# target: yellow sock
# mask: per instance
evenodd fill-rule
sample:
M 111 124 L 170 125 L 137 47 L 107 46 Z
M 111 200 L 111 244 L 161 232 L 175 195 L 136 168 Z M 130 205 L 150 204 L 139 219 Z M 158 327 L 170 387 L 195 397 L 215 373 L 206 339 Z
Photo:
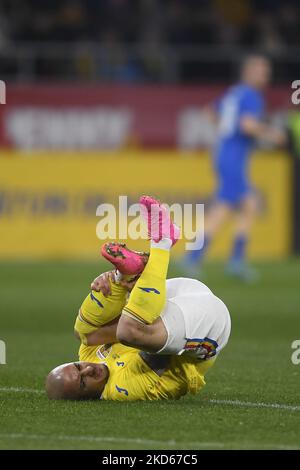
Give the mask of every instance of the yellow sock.
M 94 331 L 118 317 L 121 313 L 123 308 L 126 303 L 127 289 L 118 284 L 112 283 L 110 280 L 111 290 L 111 294 L 106 297 L 101 292 L 91 291 L 89 295 L 85 299 L 80 307 L 78 315 L 76 319 L 74 328 L 81 338 L 82 342 L 85 342 L 85 335 Z
M 134 317 L 138 320 L 148 324 L 153 323 L 160 315 L 164 307 L 166 300 L 166 279 L 168 268 L 170 254 L 169 250 L 151 247 L 149 260 L 144 270 L 131 293 L 128 303 L 123 309 L 123 313 Z

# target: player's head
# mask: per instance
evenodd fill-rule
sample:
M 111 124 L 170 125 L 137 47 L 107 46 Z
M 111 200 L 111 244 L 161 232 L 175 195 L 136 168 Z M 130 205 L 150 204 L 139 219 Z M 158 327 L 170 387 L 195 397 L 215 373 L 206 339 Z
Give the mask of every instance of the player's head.
M 88 399 L 95 399 L 100 397 L 108 378 L 109 373 L 107 367 L 103 364 L 98 364 L 87 362 L 76 362 L 74 363 L 69 363 L 58 366 L 49 373 L 46 380 L 46 390 L 47 394 L 50 399 L 69 399 L 73 400 Z
M 258 55 L 250 55 L 245 58 L 242 64 L 241 69 L 241 77 L 242 81 L 257 89 L 262 89 L 266 87 L 269 83 L 271 79 L 272 69 L 270 60 L 266 57 L 262 55 L 256 54 Z

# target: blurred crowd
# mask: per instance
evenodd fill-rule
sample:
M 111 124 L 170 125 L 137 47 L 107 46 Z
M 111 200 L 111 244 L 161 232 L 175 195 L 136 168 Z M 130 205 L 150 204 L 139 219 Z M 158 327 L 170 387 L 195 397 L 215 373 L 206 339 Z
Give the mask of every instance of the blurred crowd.
M 295 0 L 31 0 L 0 0 L 0 55 L 4 59 L 0 63 L 2 70 L 12 70 L 21 64 L 14 64 L 6 52 L 18 48 L 20 44 L 31 44 L 33 54 L 36 46 L 53 45 L 50 56 L 44 50 L 40 56 L 38 47 L 33 58 L 33 74 L 39 76 L 65 76 L 69 74 L 81 78 L 97 77 L 105 81 L 169 81 L 174 75 L 181 81 L 190 81 L 200 75 L 205 79 L 220 75 L 220 69 L 224 70 L 224 62 L 216 57 L 213 67 L 211 57 L 205 60 L 205 47 L 221 46 L 234 48 L 259 49 L 275 56 L 285 56 L 285 52 L 292 46 L 300 46 L 300 2 Z M 191 50 L 186 57 L 183 49 L 189 47 L 203 47 L 204 53 L 202 58 Z M 56 48 L 56 58 L 54 44 L 58 42 L 64 43 L 60 50 Z M 208 76 L 203 75 L 203 70 L 206 63 Z

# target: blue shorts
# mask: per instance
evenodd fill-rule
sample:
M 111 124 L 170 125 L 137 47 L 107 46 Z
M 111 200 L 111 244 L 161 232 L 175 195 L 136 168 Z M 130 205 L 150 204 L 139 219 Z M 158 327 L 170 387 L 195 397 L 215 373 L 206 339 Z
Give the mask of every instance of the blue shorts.
M 216 200 L 219 201 L 224 202 L 231 206 L 238 206 L 246 196 L 253 192 L 253 188 L 247 178 L 243 177 L 226 177 L 220 173 L 217 175 L 218 179 L 218 185 L 216 193 Z

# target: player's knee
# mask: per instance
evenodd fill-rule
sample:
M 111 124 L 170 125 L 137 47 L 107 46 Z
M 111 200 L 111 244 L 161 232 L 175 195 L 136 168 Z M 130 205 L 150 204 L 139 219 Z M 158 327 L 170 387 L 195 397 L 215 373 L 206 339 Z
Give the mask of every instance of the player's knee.
M 75 338 L 79 340 L 80 342 L 81 339 L 79 334 L 77 330 L 74 328 L 74 334 Z
M 116 336 L 118 341 L 123 344 L 131 346 L 137 346 L 140 342 L 140 332 L 138 327 L 138 323 L 134 320 L 130 318 L 123 314 L 120 319 L 118 324 Z
M 255 215 L 258 209 L 258 200 L 256 195 L 252 194 L 246 198 L 242 207 L 242 212 L 247 216 L 251 216 Z

